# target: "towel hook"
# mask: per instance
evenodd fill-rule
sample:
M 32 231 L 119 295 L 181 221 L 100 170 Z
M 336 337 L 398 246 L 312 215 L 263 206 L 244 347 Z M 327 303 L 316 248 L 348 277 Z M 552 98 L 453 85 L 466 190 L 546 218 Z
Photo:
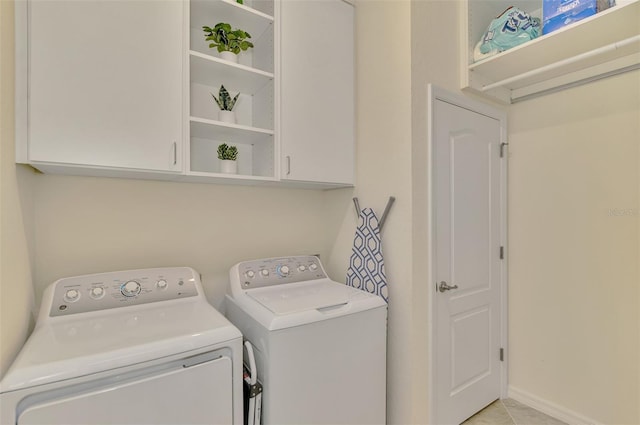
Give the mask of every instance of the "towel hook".
M 382 230 L 387 217 L 388 213 L 396 198 L 392 196 L 390 196 L 379 222 L 378 226 L 380 230 Z M 359 203 L 358 197 L 354 197 L 353 200 L 358 216 L 361 214 L 361 209 Z

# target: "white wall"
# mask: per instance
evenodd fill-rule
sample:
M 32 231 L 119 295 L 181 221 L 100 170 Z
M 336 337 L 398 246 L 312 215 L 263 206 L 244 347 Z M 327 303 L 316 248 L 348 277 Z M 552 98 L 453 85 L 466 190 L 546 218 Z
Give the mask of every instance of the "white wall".
M 13 94 L 13 51 L 13 2 L 0 1 L 0 230 L 0 377 L 4 374 L 27 336 L 32 319 L 33 289 L 31 282 L 31 261 L 33 210 L 31 183 L 32 172 L 28 167 L 15 166 Z
M 552 95 L 514 105 L 509 111 L 510 129 L 509 179 L 510 379 L 511 386 L 600 422 L 611 424 L 640 424 L 639 404 L 640 386 L 640 276 L 638 270 L 639 241 L 638 237 L 639 219 L 640 73 L 637 71 Z

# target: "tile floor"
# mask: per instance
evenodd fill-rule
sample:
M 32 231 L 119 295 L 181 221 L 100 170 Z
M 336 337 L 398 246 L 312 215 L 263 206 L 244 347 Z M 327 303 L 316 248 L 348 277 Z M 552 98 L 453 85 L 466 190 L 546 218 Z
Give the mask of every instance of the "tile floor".
M 505 399 L 496 401 L 461 424 L 463 425 L 565 425 L 567 424 L 511 399 Z

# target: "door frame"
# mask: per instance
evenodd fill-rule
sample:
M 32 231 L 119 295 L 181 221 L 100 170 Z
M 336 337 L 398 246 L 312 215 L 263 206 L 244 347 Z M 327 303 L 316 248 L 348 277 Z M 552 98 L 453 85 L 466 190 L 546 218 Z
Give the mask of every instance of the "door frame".
M 500 398 L 506 398 L 508 387 L 508 290 L 507 203 L 507 160 L 508 156 L 507 133 L 507 113 L 488 104 L 478 101 L 450 92 L 432 84 L 428 84 L 427 93 L 427 149 L 428 159 L 427 170 L 428 180 L 427 207 L 428 245 L 428 284 L 430 288 L 428 299 L 428 311 L 427 338 L 428 344 L 427 355 L 428 359 L 427 366 L 428 417 L 430 425 L 435 423 L 437 417 L 436 394 L 436 374 L 437 366 L 435 361 L 436 353 L 434 346 L 436 339 L 436 298 L 437 294 L 435 272 L 435 210 L 434 185 L 435 167 L 433 154 L 434 138 L 434 103 L 439 100 L 486 116 L 498 120 L 500 124 L 500 143 L 503 144 L 505 157 L 500 166 L 500 180 L 501 184 L 500 193 L 500 206 L 501 216 L 500 237 L 501 245 L 504 249 L 504 259 L 501 264 L 500 281 L 500 338 L 501 346 L 504 350 L 504 355 L 500 370 Z

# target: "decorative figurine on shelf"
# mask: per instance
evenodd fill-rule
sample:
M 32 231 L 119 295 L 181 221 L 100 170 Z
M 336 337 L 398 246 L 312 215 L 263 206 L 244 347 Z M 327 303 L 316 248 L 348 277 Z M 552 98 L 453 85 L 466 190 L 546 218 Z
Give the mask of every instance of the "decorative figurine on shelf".
M 241 51 L 245 51 L 255 46 L 251 42 L 246 39 L 251 39 L 251 35 L 242 29 L 232 29 L 231 24 L 220 22 L 213 27 L 203 26 L 203 30 L 205 33 L 205 40 L 210 41 L 209 47 L 217 49 L 222 59 L 232 62 L 237 63 L 237 56 Z
M 239 97 L 240 93 L 236 94 L 232 99 L 229 93 L 222 84 L 219 91 L 219 96 L 217 97 L 212 93 L 210 93 L 216 102 L 220 110 L 219 113 L 219 120 L 223 122 L 230 123 L 236 123 L 235 113 L 233 109 Z
M 228 174 L 237 174 L 237 165 L 236 161 L 238 153 L 237 147 L 228 145 L 225 143 L 223 143 L 218 146 L 217 153 L 220 160 L 220 172 Z

